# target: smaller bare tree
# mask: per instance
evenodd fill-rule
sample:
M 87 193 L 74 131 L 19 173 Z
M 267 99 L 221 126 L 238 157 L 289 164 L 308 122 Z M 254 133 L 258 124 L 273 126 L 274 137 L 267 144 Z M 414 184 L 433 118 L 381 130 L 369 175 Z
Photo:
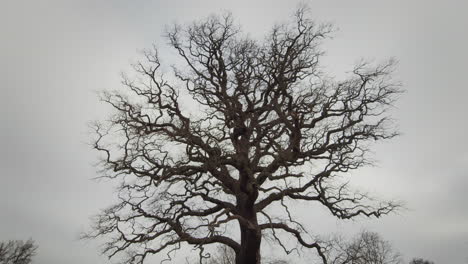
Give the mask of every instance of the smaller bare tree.
M 434 264 L 434 262 L 420 258 L 416 258 L 412 260 L 409 264 Z
M 230 248 L 226 246 L 222 245 L 221 245 L 217 247 L 217 253 L 212 256 L 211 257 L 208 262 L 208 264 L 235 264 L 235 258 L 236 256 L 234 251 Z
M 341 239 L 335 238 L 331 244 L 331 248 L 329 252 L 330 263 L 335 264 L 401 264 L 402 262 L 400 254 L 394 250 L 389 242 L 382 239 L 382 238 L 378 233 L 367 231 L 362 231 L 351 242 L 345 242 Z
M 28 264 L 32 262 L 32 257 L 36 254 L 37 246 L 33 240 L 31 239 L 25 241 L 17 240 L 13 240 L 6 242 L 0 242 L 0 264 Z
M 209 259 L 207 263 L 210 264 L 236 264 L 235 260 L 236 256 L 235 252 L 230 248 L 229 247 L 224 245 L 221 245 L 217 247 L 216 254 L 213 254 Z M 276 260 L 266 261 L 266 264 L 288 264 L 288 262 L 284 260 L 278 259 L 274 259 Z

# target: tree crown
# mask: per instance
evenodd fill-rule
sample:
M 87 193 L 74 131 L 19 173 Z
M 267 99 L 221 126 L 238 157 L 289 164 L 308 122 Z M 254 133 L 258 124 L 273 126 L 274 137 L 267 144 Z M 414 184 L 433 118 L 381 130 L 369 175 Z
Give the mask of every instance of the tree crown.
M 123 82 L 128 94 L 117 92 L 105 92 L 102 99 L 117 110 L 109 122 L 95 125 L 96 139 L 92 146 L 104 154 L 102 165 L 105 177 L 120 178 L 122 182 L 119 192 L 120 203 L 106 210 L 96 219 L 94 232 L 90 236 L 108 235 L 112 238 L 103 250 L 111 256 L 123 251 L 130 252 L 128 262 L 141 264 L 148 255 L 177 249 L 184 243 L 196 245 L 203 260 L 205 245 L 220 243 L 232 248 L 236 254 L 243 254 L 243 237 L 249 234 L 258 239 L 268 231 L 288 253 L 277 232 L 293 235 L 303 247 L 315 248 L 325 262 L 324 250 L 318 241 L 307 242 L 303 235 L 306 229 L 291 216 L 287 203 L 293 201 L 303 201 L 319 203 L 340 219 L 348 219 L 359 215 L 379 217 L 394 210 L 398 205 L 392 202 L 369 204 L 367 195 L 352 191 L 347 184 L 341 184 L 336 177 L 369 163 L 366 154 L 370 142 L 394 137 L 397 133 L 389 125 L 391 120 L 384 113 L 400 91 L 390 77 L 394 61 L 375 66 L 365 63 L 357 65 L 348 79 L 336 82 L 320 72 L 319 61 L 322 55 L 318 45 L 331 31 L 330 25 L 317 23 L 307 18 L 303 9 L 298 9 L 291 23 L 275 26 L 261 42 L 245 36 L 229 14 L 211 17 L 187 26 L 174 26 L 169 29 L 166 35 L 170 45 L 182 59 L 184 66 L 174 67 L 172 78 L 161 73 L 161 62 L 156 49 L 145 53 L 146 62 L 137 63 L 134 68 L 140 79 L 124 78 Z M 237 223 L 240 227 L 241 235 L 225 233 Z M 186 111 L 187 99 L 199 109 L 197 113 Z M 283 212 L 270 210 L 276 204 Z

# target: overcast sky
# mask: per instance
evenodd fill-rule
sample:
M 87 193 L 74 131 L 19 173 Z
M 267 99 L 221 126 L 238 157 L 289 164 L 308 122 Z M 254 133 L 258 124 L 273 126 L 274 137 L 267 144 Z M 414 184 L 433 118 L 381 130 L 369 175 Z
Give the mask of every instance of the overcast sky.
M 229 9 L 246 32 L 262 37 L 274 22 L 287 20 L 298 2 L 292 1 L 253 0 L 231 1 L 117 1 L 39 1 L 5 0 L 0 5 L 0 101 L 1 105 L 0 142 L 0 240 L 34 238 L 40 246 L 34 264 L 110 263 L 98 254 L 97 243 L 78 241 L 78 234 L 88 227 L 90 217 L 111 203 L 115 195 L 109 182 L 91 181 L 97 174 L 94 165 L 97 156 L 88 146 L 87 122 L 104 117 L 106 109 L 97 99 L 95 91 L 119 87 L 119 76 L 138 55 L 138 51 L 156 44 L 163 48 L 167 41 L 160 37 L 165 24 L 177 21 L 183 23 Z M 361 219 L 348 223 L 336 221 L 321 222 L 311 214 L 311 223 L 331 232 L 353 232 L 366 228 L 378 232 L 403 254 L 407 261 L 414 257 L 422 257 L 440 264 L 468 264 L 468 143 L 468 109 L 467 67 L 468 57 L 468 4 L 464 1 L 309 1 L 312 16 L 318 21 L 331 22 L 339 29 L 322 47 L 328 53 L 323 61 L 332 74 L 339 76 L 361 58 L 378 60 L 395 57 L 399 62 L 395 77 L 402 82 L 406 91 L 392 112 L 403 135 L 374 148 L 378 166 L 355 173 L 353 183 L 382 197 L 404 200 L 408 209 L 378 221 Z

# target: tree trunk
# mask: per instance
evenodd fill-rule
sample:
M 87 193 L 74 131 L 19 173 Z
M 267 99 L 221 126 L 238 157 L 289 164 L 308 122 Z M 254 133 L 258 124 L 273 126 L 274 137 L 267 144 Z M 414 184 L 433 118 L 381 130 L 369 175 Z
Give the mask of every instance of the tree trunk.
M 241 234 L 241 248 L 240 252 L 236 256 L 236 264 L 260 264 L 261 256 L 260 257 L 261 234 L 259 230 L 248 227 L 241 224 L 240 226 Z
M 239 253 L 236 256 L 236 264 L 260 264 L 261 258 L 260 253 L 261 237 L 261 231 L 258 226 L 257 217 L 253 206 L 255 201 L 256 195 L 253 196 L 246 199 L 241 199 L 240 208 L 241 215 L 244 219 L 243 221 L 239 221 L 241 238 L 240 244 L 241 248 Z
M 244 165 L 242 169 L 239 170 L 240 191 L 236 196 L 238 212 L 242 218 L 239 223 L 241 239 L 240 244 L 241 249 L 236 255 L 236 264 L 260 264 L 261 258 L 260 253 L 261 237 L 261 231 L 258 225 L 257 215 L 254 208 L 255 202 L 258 197 L 258 189 L 255 183 L 253 174 L 250 170 L 250 165 L 248 159 L 249 142 L 245 138 L 241 138 L 244 140 L 239 141 L 238 152 L 242 154 L 239 157 L 239 162 Z

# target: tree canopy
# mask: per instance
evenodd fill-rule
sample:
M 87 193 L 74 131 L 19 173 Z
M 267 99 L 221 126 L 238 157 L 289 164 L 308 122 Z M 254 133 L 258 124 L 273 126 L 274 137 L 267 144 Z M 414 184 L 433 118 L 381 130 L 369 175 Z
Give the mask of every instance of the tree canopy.
M 297 10 L 290 23 L 276 25 L 261 41 L 250 37 L 235 24 L 232 15 L 211 16 L 188 25 L 169 27 L 166 36 L 170 46 L 183 62 L 166 71 L 156 48 L 145 53 L 145 60 L 135 65 L 136 78 L 123 77 L 123 90 L 104 93 L 102 99 L 114 108 L 114 115 L 106 122 L 97 122 L 94 126 L 96 137 L 92 146 L 103 154 L 102 165 L 103 176 L 120 180 L 118 203 L 102 212 L 96 219 L 91 237 L 104 236 L 108 239 L 103 251 L 111 257 L 119 253 L 126 253 L 125 263 L 143 263 L 148 255 L 171 252 L 187 244 L 199 249 L 200 263 L 209 256 L 204 249 L 210 244 L 223 244 L 235 251 L 237 264 L 255 264 L 261 261 L 260 249 L 262 238 L 267 234 L 289 253 L 282 237 L 289 235 L 302 247 L 314 249 L 326 264 L 326 249 L 318 239 L 310 240 L 305 227 L 289 211 L 291 202 L 308 202 L 321 205 L 338 219 L 349 219 L 360 216 L 377 217 L 387 214 L 399 206 L 396 202 L 373 202 L 366 194 L 355 191 L 342 178 L 346 173 L 371 163 L 367 155 L 371 142 L 393 138 L 397 134 L 386 111 L 401 91 L 391 77 L 394 61 L 376 65 L 359 63 L 346 80 L 334 80 L 322 72 L 319 63 L 323 53 L 319 46 L 332 30 L 331 25 L 315 23 L 302 8 Z

